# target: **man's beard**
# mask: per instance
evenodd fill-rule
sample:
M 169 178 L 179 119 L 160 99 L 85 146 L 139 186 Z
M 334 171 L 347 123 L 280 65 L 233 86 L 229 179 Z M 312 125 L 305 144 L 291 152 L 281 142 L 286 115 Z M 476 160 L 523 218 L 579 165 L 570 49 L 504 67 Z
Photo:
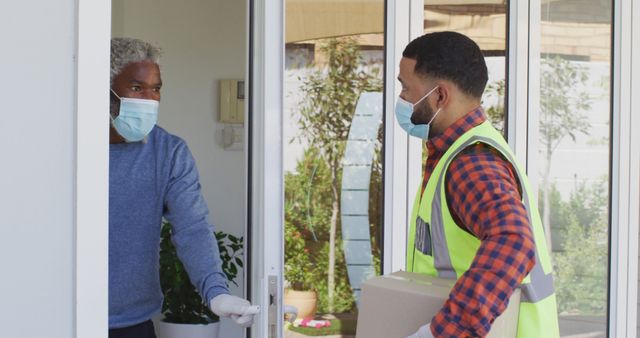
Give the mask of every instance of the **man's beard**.
M 418 104 L 417 108 L 414 112 L 411 117 L 411 122 L 416 125 L 425 125 L 429 123 L 433 117 L 434 113 L 433 109 L 428 105 L 427 100 L 424 100 Z

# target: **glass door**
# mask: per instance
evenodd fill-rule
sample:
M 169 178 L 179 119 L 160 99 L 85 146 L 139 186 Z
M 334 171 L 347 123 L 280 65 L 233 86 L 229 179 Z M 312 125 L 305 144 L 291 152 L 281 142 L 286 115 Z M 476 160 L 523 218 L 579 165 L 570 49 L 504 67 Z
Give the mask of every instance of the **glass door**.
M 537 8 L 532 8 L 531 47 L 530 68 L 532 73 L 530 105 L 533 118 L 529 123 L 530 146 L 529 157 L 530 176 L 537 183 L 540 211 L 554 265 L 554 276 L 561 336 L 607 337 L 609 243 L 610 233 L 610 208 L 612 99 L 611 95 L 612 17 L 613 1 L 583 1 L 561 0 L 556 1 L 540 1 Z
M 304 1 L 287 0 L 280 1 L 253 2 L 251 6 L 251 70 L 250 117 L 250 174 L 252 255 L 251 282 L 252 300 L 261 304 L 264 310 L 262 318 L 252 330 L 256 337 L 281 337 L 355 335 L 360 282 L 381 272 L 383 233 L 383 179 L 385 35 L 385 0 Z
M 383 129 L 384 19 L 385 0 L 353 1 L 310 1 L 286 0 L 285 5 L 285 24 L 283 94 L 284 255 L 284 304 L 287 311 L 297 311 L 296 319 L 288 313 L 284 337 L 344 335 L 355 335 L 357 312 L 361 282 L 381 272 L 383 202 Z

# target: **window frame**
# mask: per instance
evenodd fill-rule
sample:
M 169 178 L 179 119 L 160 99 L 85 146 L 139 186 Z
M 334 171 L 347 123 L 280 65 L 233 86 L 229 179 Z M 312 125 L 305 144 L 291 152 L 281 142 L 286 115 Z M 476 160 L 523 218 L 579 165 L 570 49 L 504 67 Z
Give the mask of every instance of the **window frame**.
M 76 72 L 75 77 L 76 91 L 75 180 L 75 286 L 75 318 L 74 323 L 75 337 L 107 337 L 108 331 L 108 198 L 109 162 L 108 107 L 110 52 L 111 24 L 111 2 L 107 0 L 77 0 L 76 5 Z M 95 105 L 103 101 L 103 106 Z
M 382 267 L 383 274 L 405 269 L 407 234 L 413 196 L 420 174 L 420 145 L 418 140 L 412 140 L 395 121 L 395 104 L 400 93 L 400 85 L 396 78 L 399 72 L 399 65 L 404 47 L 414 38 L 421 34 L 419 24 L 423 19 L 423 11 L 421 11 L 422 0 L 386 0 L 385 41 L 385 88 L 384 135 L 385 139 L 384 152 L 384 245 Z
M 632 0 L 613 0 L 612 43 L 612 93 L 610 187 L 611 194 L 610 207 L 610 225 L 609 308 L 608 329 L 609 337 L 637 337 L 638 293 L 638 243 L 640 216 L 640 136 L 637 131 L 640 126 L 640 118 L 631 111 L 640 104 L 640 99 L 637 94 L 640 89 L 640 70 L 632 64 L 633 56 L 640 55 L 640 6 L 633 6 Z

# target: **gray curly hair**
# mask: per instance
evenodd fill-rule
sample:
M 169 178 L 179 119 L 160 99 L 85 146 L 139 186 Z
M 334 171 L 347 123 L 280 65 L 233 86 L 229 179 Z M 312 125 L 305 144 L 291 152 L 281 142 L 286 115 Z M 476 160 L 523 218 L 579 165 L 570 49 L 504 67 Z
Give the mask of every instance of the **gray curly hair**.
M 159 65 L 159 61 L 161 54 L 161 49 L 149 43 L 139 39 L 131 38 L 111 38 L 111 53 L 110 76 L 110 83 L 113 84 L 113 79 L 129 64 L 133 62 L 150 61 Z

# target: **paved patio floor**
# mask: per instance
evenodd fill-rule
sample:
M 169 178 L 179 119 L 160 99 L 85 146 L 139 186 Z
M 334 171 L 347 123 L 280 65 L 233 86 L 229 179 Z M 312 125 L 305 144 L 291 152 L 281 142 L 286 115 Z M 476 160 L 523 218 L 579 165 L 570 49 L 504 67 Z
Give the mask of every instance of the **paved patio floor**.
M 559 322 L 561 334 L 561 338 L 606 338 L 606 317 L 588 316 L 578 316 L 562 315 Z M 311 336 L 309 336 L 291 331 L 285 331 L 284 338 L 306 338 Z M 356 338 L 352 335 L 331 335 L 329 336 L 322 336 L 326 338 Z

